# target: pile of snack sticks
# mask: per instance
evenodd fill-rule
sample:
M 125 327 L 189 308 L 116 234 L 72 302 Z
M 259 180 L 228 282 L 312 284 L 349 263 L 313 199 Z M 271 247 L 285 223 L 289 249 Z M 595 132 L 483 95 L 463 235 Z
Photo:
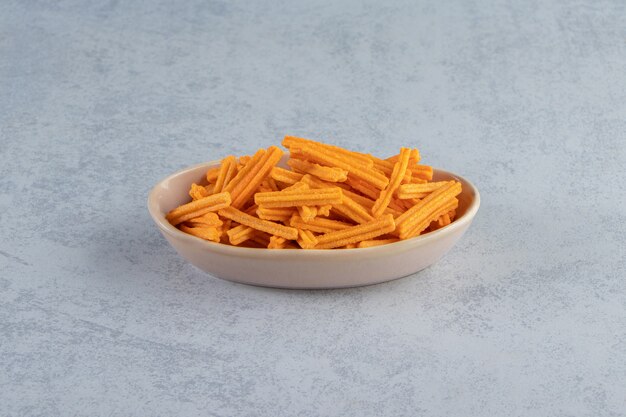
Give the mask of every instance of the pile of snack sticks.
M 226 156 L 219 166 L 211 168 L 206 173 L 206 184 L 192 184 L 189 193 L 193 201 L 173 209 L 166 216 L 167 220 L 182 231 L 202 239 L 237 246 L 276 249 L 296 249 L 365 248 L 409 239 L 450 224 L 454 219 L 461 187 L 458 181 L 432 181 L 433 173 L 432 167 L 419 164 L 420 156 L 418 149 L 401 148 L 399 154 L 385 159 L 302 138 L 286 136 L 281 145 L 289 149 L 288 169 L 278 166 L 284 152 L 276 146 L 258 150 L 253 156 Z

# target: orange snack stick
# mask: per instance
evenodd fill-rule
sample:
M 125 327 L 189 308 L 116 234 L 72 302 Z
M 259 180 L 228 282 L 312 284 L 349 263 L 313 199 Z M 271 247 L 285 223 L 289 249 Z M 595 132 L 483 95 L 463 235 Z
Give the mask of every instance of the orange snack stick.
M 415 205 L 420 202 L 421 198 L 417 198 L 413 199 L 398 200 L 397 201 L 405 210 L 401 211 L 403 212 L 409 209 Z M 395 215 L 395 217 L 399 217 L 399 213 L 398 215 Z M 427 195 L 429 194 L 425 194 L 424 197 Z
M 220 227 L 224 224 L 219 218 L 217 214 L 213 212 L 210 212 L 200 216 L 191 219 L 186 223 L 191 223 L 195 227 Z
M 372 215 L 362 206 L 351 198 L 344 195 L 342 204 L 338 205 L 333 205 L 333 210 L 335 211 L 344 217 L 353 221 L 357 223 L 367 223 L 373 219 Z
M 443 227 L 451 223 L 450 215 L 447 213 L 438 218 L 436 221 L 439 227 Z
M 204 187 L 207 193 L 207 196 L 213 194 L 214 194 L 214 192 L 215 184 L 208 184 L 208 185 Z
M 288 241 L 285 238 L 277 236 L 272 236 L 269 238 L 269 242 L 267 246 L 268 249 L 284 249 Z
M 431 181 L 433 177 L 433 168 L 430 166 L 417 164 L 410 167 L 412 174 L 413 179 L 421 179 Z
M 401 182 L 403 179 L 407 170 L 411 150 L 407 148 L 402 148 L 399 161 L 395 163 L 393 169 L 388 186 L 383 190 L 381 192 L 379 196 L 371 210 L 373 215 L 376 217 L 382 216 L 385 210 L 391 202 L 393 195 L 400 186 Z
M 309 249 L 314 248 L 318 241 L 316 237 L 310 230 L 306 230 L 298 229 L 299 236 L 296 241 L 300 246 L 301 248 L 305 249 Z
M 297 210 L 301 218 L 306 222 L 307 222 L 313 219 L 317 216 L 318 211 L 317 207 L 305 206 L 299 206 L 298 205 Z
M 180 229 L 184 232 L 202 239 L 217 242 L 219 242 L 221 233 L 216 227 L 188 227 L 184 225 L 180 225 Z
M 344 182 L 347 178 L 347 171 L 340 168 L 324 166 L 299 159 L 291 159 L 286 163 L 294 170 L 312 175 L 326 181 L 335 183 L 338 182 Z
M 374 165 L 367 155 L 352 151 L 339 147 L 312 140 L 291 136 L 286 136 L 283 140 L 282 145 L 289 149 L 293 154 L 294 152 L 292 149 L 296 150 L 307 145 L 313 145 L 327 150 L 343 156 L 349 160 L 353 161 L 367 168 L 371 168 Z
M 274 167 L 270 173 L 270 177 L 276 181 L 289 185 L 292 185 L 300 181 L 303 176 L 303 174 L 290 171 L 280 167 Z
M 220 242 L 225 244 L 229 244 L 228 238 L 227 231 L 230 230 L 233 222 L 229 219 L 219 219 L 223 221 L 223 225 L 221 227 L 221 233 Z
M 342 183 L 334 183 L 325 181 L 313 176 L 309 174 L 305 174 L 299 181 L 307 185 L 311 188 L 319 188 L 338 187 L 343 189 L 341 190 L 349 190 L 352 188 L 348 184 Z
M 342 249 L 354 249 L 358 247 L 359 246 L 355 243 L 352 243 L 348 244 L 342 247 Z
M 242 166 L 248 163 L 252 158 L 251 156 L 247 155 L 243 156 L 240 156 L 238 160 L 238 164 L 242 165 Z
M 427 196 L 430 193 L 402 193 L 398 192 L 397 197 L 398 200 L 402 205 L 406 207 L 406 203 L 409 202 L 416 200 L 419 200 Z M 420 184 L 410 184 L 413 185 L 422 185 Z M 416 201 L 412 204 L 414 204 L 418 201 Z
M 273 221 L 279 221 L 285 223 L 289 222 L 290 218 L 298 211 L 292 207 L 269 208 L 262 206 L 258 206 L 256 212 L 257 216 L 261 219 Z
M 381 191 L 371 185 L 354 177 L 349 175 L 346 183 L 349 185 L 355 190 L 361 193 L 371 199 L 375 201 L 378 197 Z
M 415 226 L 419 224 L 432 215 L 432 213 L 438 210 L 461 192 L 461 184 L 455 181 L 450 181 L 445 185 L 440 187 L 431 193 L 417 204 L 405 212 L 396 219 L 397 228 L 396 231 L 400 238 L 404 239 L 413 234 Z M 424 228 L 429 225 L 427 223 Z
M 358 248 L 364 248 L 378 246 L 397 242 L 401 240 L 396 238 L 391 238 L 389 239 L 381 239 L 365 240 L 358 243 Z
M 429 193 L 446 184 L 446 181 L 441 181 L 437 182 L 431 182 L 419 184 L 412 183 L 408 184 L 402 184 L 397 191 L 397 195 L 399 199 L 404 199 L 423 198 Z
M 278 186 L 278 185 L 274 179 L 268 176 L 264 181 L 265 182 L 266 182 L 268 187 L 273 191 L 280 191 L 280 189 Z
M 242 212 L 234 207 L 227 207 L 218 212 L 220 216 L 230 219 L 239 223 L 273 235 L 283 237 L 289 240 L 295 240 L 298 236 L 297 229 L 254 217 Z
M 223 192 L 202 198 L 180 206 L 172 210 L 166 215 L 166 219 L 173 225 L 175 225 L 210 212 L 219 210 L 230 205 L 231 202 L 230 193 Z
M 374 169 L 376 169 L 384 174 L 389 178 L 390 178 L 393 172 L 394 166 L 397 161 L 393 162 L 385 160 L 369 155 L 372 160 L 373 160 L 374 164 Z M 407 170 L 402 178 L 403 183 L 409 182 L 411 180 L 412 174 L 410 170 Z
M 269 174 L 272 169 L 279 161 L 282 156 L 283 151 L 276 147 L 272 146 L 267 151 L 257 152 L 250 161 L 242 169 L 223 190 L 230 192 L 232 197 L 232 206 L 236 208 L 242 207 L 252 196 L 261 183 Z
M 193 200 L 197 200 L 206 197 L 210 194 L 206 188 L 206 187 L 195 184 L 197 183 L 192 183 L 189 193 L 189 194 L 192 199 Z
M 332 205 L 323 205 L 318 207 L 317 208 L 317 215 L 322 216 L 329 216 L 330 214 L 330 210 L 332 209 Z
M 437 219 L 458 206 L 458 200 L 454 198 L 450 201 L 433 213 L 432 213 L 427 217 L 419 223 L 418 223 L 409 230 L 406 235 L 406 238 L 411 238 L 420 235 L 422 231 L 426 230 L 430 226 L 435 226 L 434 229 L 438 228 L 437 227 Z
M 367 223 L 354 226 L 341 230 L 328 233 L 317 237 L 319 243 L 314 247 L 317 249 L 329 249 L 357 243 L 365 240 L 369 240 L 381 235 L 388 233 L 394 230 L 396 226 L 392 215 L 388 214 Z
M 361 164 L 356 163 L 345 156 L 335 152 L 311 145 L 306 145 L 302 148 L 298 148 L 298 152 L 313 162 L 328 166 L 341 168 L 356 178 L 371 184 L 379 190 L 385 188 L 389 181 L 387 177 L 379 171 L 365 167 Z
M 209 168 L 206 174 L 206 178 L 208 183 L 215 183 L 216 180 L 219 172 L 220 167 L 212 167 L 214 168 Z
M 277 192 L 273 192 L 257 193 L 254 197 L 255 203 L 260 206 L 269 207 L 294 207 L 306 205 L 311 206 L 311 205 L 342 204 L 342 190 L 337 187 L 333 188 L 284 190 Z
M 322 218 L 317 217 L 310 221 L 306 223 L 299 215 L 294 215 L 290 220 L 290 225 L 295 228 L 303 230 L 307 230 L 318 233 L 329 233 L 334 231 L 341 230 L 351 227 L 352 225 L 347 223 L 335 220 L 328 219 Z
M 298 182 L 294 184 L 287 187 L 280 191 L 287 191 L 304 190 L 309 189 L 309 185 L 301 181 Z
M 350 198 L 362 206 L 367 210 L 365 211 L 371 212 L 371 208 L 374 206 L 375 201 L 369 198 L 353 192 L 347 190 L 343 190 L 344 196 Z M 386 207 L 385 213 L 393 214 L 395 217 L 401 214 L 404 210 L 397 210 L 390 207 Z
M 416 164 L 420 161 L 421 157 L 419 151 L 420 150 L 413 148 L 415 149 L 411 149 L 411 153 L 410 157 L 409 162 L 412 165 Z M 386 161 L 390 162 L 395 163 L 397 162 L 400 156 L 401 155 L 397 154 L 386 159 Z
M 237 174 L 237 161 L 235 157 L 231 155 L 226 157 L 222 159 L 221 164 L 215 184 L 214 191 L 216 193 L 220 193 Z
M 256 230 L 250 227 L 244 225 L 240 225 L 231 229 L 226 232 L 228 236 L 230 244 L 237 246 L 253 237 L 256 231 Z

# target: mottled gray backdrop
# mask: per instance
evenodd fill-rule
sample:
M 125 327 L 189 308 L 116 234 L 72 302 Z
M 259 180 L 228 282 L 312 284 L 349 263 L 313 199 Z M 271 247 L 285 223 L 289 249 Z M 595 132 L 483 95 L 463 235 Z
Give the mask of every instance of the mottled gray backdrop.
M 0 1 L 0 416 L 323 416 L 622 416 L 626 415 L 626 14 L 624 1 L 234 1 Z M 146 210 L 146 196 L 152 184 L 177 169 L 231 153 L 244 154 L 280 141 L 285 133 L 315 138 L 382 155 L 394 154 L 402 144 L 418 146 L 426 163 L 456 171 L 476 182 L 484 201 L 474 225 L 461 242 L 438 265 L 406 279 L 365 288 L 318 292 L 269 290 L 224 282 L 199 272 L 177 256 L 153 226 Z

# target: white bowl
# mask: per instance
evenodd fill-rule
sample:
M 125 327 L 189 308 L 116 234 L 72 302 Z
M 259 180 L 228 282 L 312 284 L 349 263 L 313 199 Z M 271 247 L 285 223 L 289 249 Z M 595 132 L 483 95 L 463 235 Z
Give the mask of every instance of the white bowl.
M 158 183 L 151 191 L 148 200 L 148 208 L 152 218 L 163 235 L 180 255 L 198 268 L 212 275 L 223 279 L 241 283 L 271 287 L 302 289 L 340 288 L 374 284 L 392 280 L 412 274 L 432 265 L 454 246 L 470 225 L 479 208 L 480 198 L 478 191 L 471 182 L 455 174 L 438 169 L 434 169 L 434 180 L 454 179 L 462 183 L 462 192 L 458 198 L 457 218 L 450 225 L 418 237 L 390 244 L 368 248 L 320 250 L 268 249 L 237 247 L 206 241 L 182 232 L 170 224 L 165 218 L 165 214 L 174 208 L 189 201 L 188 191 L 192 182 L 200 183 L 204 178 L 208 168 L 219 165 L 219 161 L 212 161 L 187 168 L 177 172 Z

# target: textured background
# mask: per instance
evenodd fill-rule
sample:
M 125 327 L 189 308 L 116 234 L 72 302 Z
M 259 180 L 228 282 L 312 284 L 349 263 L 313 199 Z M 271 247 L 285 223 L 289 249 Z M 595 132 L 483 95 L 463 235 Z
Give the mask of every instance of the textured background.
M 626 13 L 624 1 L 525 1 L 367 2 L 215 1 L 157 2 L 0 1 L 0 416 L 242 415 L 443 416 L 623 416 L 626 412 Z M 354 149 L 388 155 L 407 143 L 421 148 L 426 163 L 456 171 L 473 180 L 482 192 L 483 204 L 474 225 L 459 245 L 434 267 L 406 279 L 366 288 L 316 292 L 271 290 L 227 283 L 203 274 L 180 259 L 151 224 L 145 204 L 148 191 L 159 178 L 188 165 L 277 143 L 286 133 L 331 141 Z

